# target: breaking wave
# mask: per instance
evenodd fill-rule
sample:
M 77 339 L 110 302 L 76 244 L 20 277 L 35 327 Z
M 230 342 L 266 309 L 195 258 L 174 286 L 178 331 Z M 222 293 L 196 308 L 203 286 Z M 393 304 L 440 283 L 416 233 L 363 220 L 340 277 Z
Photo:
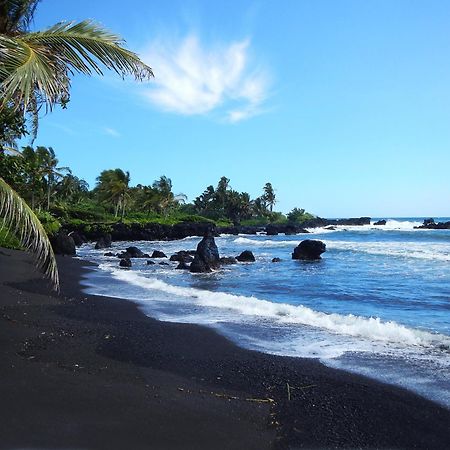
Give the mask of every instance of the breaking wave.
M 172 296 L 187 298 L 190 304 L 199 307 L 224 309 L 239 313 L 239 315 L 265 318 L 280 323 L 301 325 L 323 329 L 333 333 L 376 341 L 394 344 L 401 347 L 409 347 L 413 346 L 434 349 L 450 349 L 450 337 L 410 328 L 393 321 L 383 321 L 378 318 L 367 318 L 350 314 L 346 315 L 333 313 L 329 314 L 314 310 L 303 305 L 298 306 L 281 303 L 275 303 L 257 298 L 226 293 L 172 285 L 156 278 L 149 278 L 137 272 L 114 270 L 111 274 L 117 279 L 147 290 L 161 291 Z M 177 301 L 176 297 L 171 301 Z

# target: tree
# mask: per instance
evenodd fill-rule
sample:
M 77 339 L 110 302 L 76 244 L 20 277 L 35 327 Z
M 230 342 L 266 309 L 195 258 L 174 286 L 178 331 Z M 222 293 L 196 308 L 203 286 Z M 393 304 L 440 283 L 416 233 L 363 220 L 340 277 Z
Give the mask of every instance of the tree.
M 0 5 L 0 112 L 9 107 L 22 116 L 31 114 L 33 121 L 33 130 L 36 135 L 39 108 L 44 104 L 49 111 L 57 104 L 65 107 L 69 99 L 71 77 L 75 72 L 89 75 L 93 73 L 102 74 L 101 66 L 114 70 L 121 76 L 132 75 L 138 80 L 148 79 L 153 76 L 152 69 L 142 62 L 136 54 L 124 48 L 121 38 L 98 25 L 90 21 L 59 23 L 42 32 L 30 32 L 29 26 L 39 0 L 1 0 Z M 32 211 L 4 180 L 0 178 L 0 217 L 11 227 L 17 230 L 23 246 L 32 252 L 46 275 L 50 277 L 55 287 L 59 285 L 54 255 L 49 241 L 38 219 Z
M 153 183 L 152 187 L 156 191 L 159 198 L 159 208 L 161 213 L 166 214 L 172 208 L 176 206 L 181 203 L 184 203 L 187 198 L 185 194 L 181 193 L 176 195 L 173 194 L 172 189 L 172 183 L 171 179 L 163 175 L 157 180 Z
M 296 223 L 300 223 L 313 217 L 311 214 L 305 212 L 305 210 L 306 209 L 294 207 L 287 215 L 288 221 L 291 222 Z
M 70 172 L 70 169 L 67 167 L 57 167 L 58 163 L 58 160 L 52 147 L 47 148 L 45 147 L 37 147 L 36 152 L 38 154 L 38 158 L 41 164 L 41 172 L 46 179 L 46 195 L 47 211 L 50 210 L 50 201 L 51 195 L 53 190 L 56 185 L 56 182 L 64 177 L 64 172 Z
M 273 210 L 273 206 L 275 205 L 276 201 L 276 197 L 275 192 L 270 182 L 267 182 L 263 188 L 263 192 L 264 192 L 262 197 L 269 209 L 271 213 Z
M 129 188 L 130 176 L 129 172 L 125 172 L 120 169 L 103 170 L 98 178 L 97 176 L 97 185 L 96 189 L 101 200 L 108 203 L 113 203 L 115 216 L 116 218 L 121 211 L 121 217 L 123 220 L 128 200 L 130 199 Z
M 58 183 L 56 187 L 57 194 L 60 199 L 73 203 L 77 203 L 87 196 L 88 191 L 89 187 L 88 183 L 84 180 L 79 178 L 71 173 L 69 173 L 62 178 Z

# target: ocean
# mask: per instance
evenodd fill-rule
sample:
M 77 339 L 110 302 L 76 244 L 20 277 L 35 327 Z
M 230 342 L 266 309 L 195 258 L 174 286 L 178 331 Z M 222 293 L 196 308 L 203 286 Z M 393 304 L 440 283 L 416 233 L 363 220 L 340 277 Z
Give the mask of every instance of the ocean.
M 450 408 L 450 230 L 417 230 L 412 227 L 422 224 L 423 218 L 388 219 L 386 226 L 338 226 L 335 230 L 311 229 L 309 234 L 268 236 L 264 235 L 225 235 L 215 239 L 221 256 L 235 256 L 244 250 L 252 250 L 257 262 L 230 265 L 210 274 L 195 274 L 174 268 L 179 263 L 155 259 L 156 265 L 146 265 L 146 259 L 134 259 L 131 270 L 119 269 L 117 258 L 103 256 L 106 251 L 118 252 L 133 244 L 146 253 L 161 249 L 168 257 L 177 251 L 195 249 L 200 238 L 192 237 L 177 241 L 114 242 L 111 250 L 95 250 L 93 244 L 85 244 L 77 250 L 80 258 L 97 263 L 98 267 L 87 274 L 83 281 L 84 290 L 90 294 L 118 297 L 136 301 L 147 315 L 161 320 L 201 324 L 212 327 L 242 347 L 274 354 L 318 359 L 326 365 L 354 372 L 406 388 Z M 311 262 L 291 260 L 291 252 L 303 239 L 319 239 L 326 243 L 327 250 L 320 261 Z M 282 258 L 280 263 L 271 262 L 274 257 Z M 441 222 L 450 218 L 436 218 Z M 160 260 L 170 265 L 159 265 Z

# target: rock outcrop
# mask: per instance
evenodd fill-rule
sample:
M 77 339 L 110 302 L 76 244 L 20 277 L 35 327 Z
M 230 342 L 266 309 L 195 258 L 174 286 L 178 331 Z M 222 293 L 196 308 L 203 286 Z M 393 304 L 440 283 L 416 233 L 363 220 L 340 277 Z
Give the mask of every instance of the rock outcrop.
M 450 221 L 446 222 L 440 222 L 436 223 L 431 217 L 430 219 L 426 219 L 421 226 L 414 227 L 414 228 L 419 229 L 450 229 Z
M 63 231 L 59 231 L 57 234 L 50 238 L 50 240 L 54 253 L 60 255 L 72 255 L 70 256 L 76 255 L 76 248 L 75 243 L 73 238 Z
M 322 259 L 320 255 L 326 251 L 326 245 L 322 241 L 316 240 L 304 240 L 295 248 L 292 254 L 292 259 L 301 260 L 317 260 Z
M 210 272 L 214 269 L 219 268 L 220 264 L 220 258 L 218 249 L 211 231 L 210 231 L 205 234 L 202 240 L 198 244 L 195 256 L 190 266 L 190 271 L 195 273 Z
M 384 220 L 380 220 L 374 223 L 375 226 L 382 226 L 386 225 L 386 220 L 382 219 Z

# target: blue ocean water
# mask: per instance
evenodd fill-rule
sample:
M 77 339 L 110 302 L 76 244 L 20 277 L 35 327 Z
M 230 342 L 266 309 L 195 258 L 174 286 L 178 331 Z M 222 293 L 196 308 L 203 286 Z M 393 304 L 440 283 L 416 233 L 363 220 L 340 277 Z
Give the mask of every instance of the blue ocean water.
M 89 243 L 78 250 L 81 257 L 99 264 L 98 269 L 88 275 L 84 282 L 88 293 L 128 298 L 138 302 L 146 314 L 163 320 L 204 324 L 213 327 L 241 346 L 265 352 L 283 355 L 318 358 L 327 365 L 359 373 L 405 387 L 450 408 L 450 230 L 417 230 L 412 227 L 422 223 L 422 219 L 390 219 L 386 226 L 338 227 L 334 230 L 314 229 L 310 235 L 278 236 L 255 235 L 223 236 L 215 239 L 221 256 L 235 256 L 245 249 L 255 253 L 256 262 L 229 266 L 210 274 L 196 274 L 174 269 L 177 264 L 164 259 L 169 265 L 146 265 L 146 260 L 135 259 L 131 270 L 119 270 L 117 258 L 103 256 L 104 251 L 95 249 Z M 164 251 L 169 257 L 174 251 L 195 249 L 200 238 L 188 238 L 180 241 L 164 242 L 115 242 L 112 251 L 120 251 L 132 244 L 149 253 L 155 249 Z M 327 251 L 318 263 L 291 260 L 291 252 L 300 241 L 307 238 L 320 239 L 327 244 Z M 271 263 L 274 256 L 283 259 L 278 263 Z

